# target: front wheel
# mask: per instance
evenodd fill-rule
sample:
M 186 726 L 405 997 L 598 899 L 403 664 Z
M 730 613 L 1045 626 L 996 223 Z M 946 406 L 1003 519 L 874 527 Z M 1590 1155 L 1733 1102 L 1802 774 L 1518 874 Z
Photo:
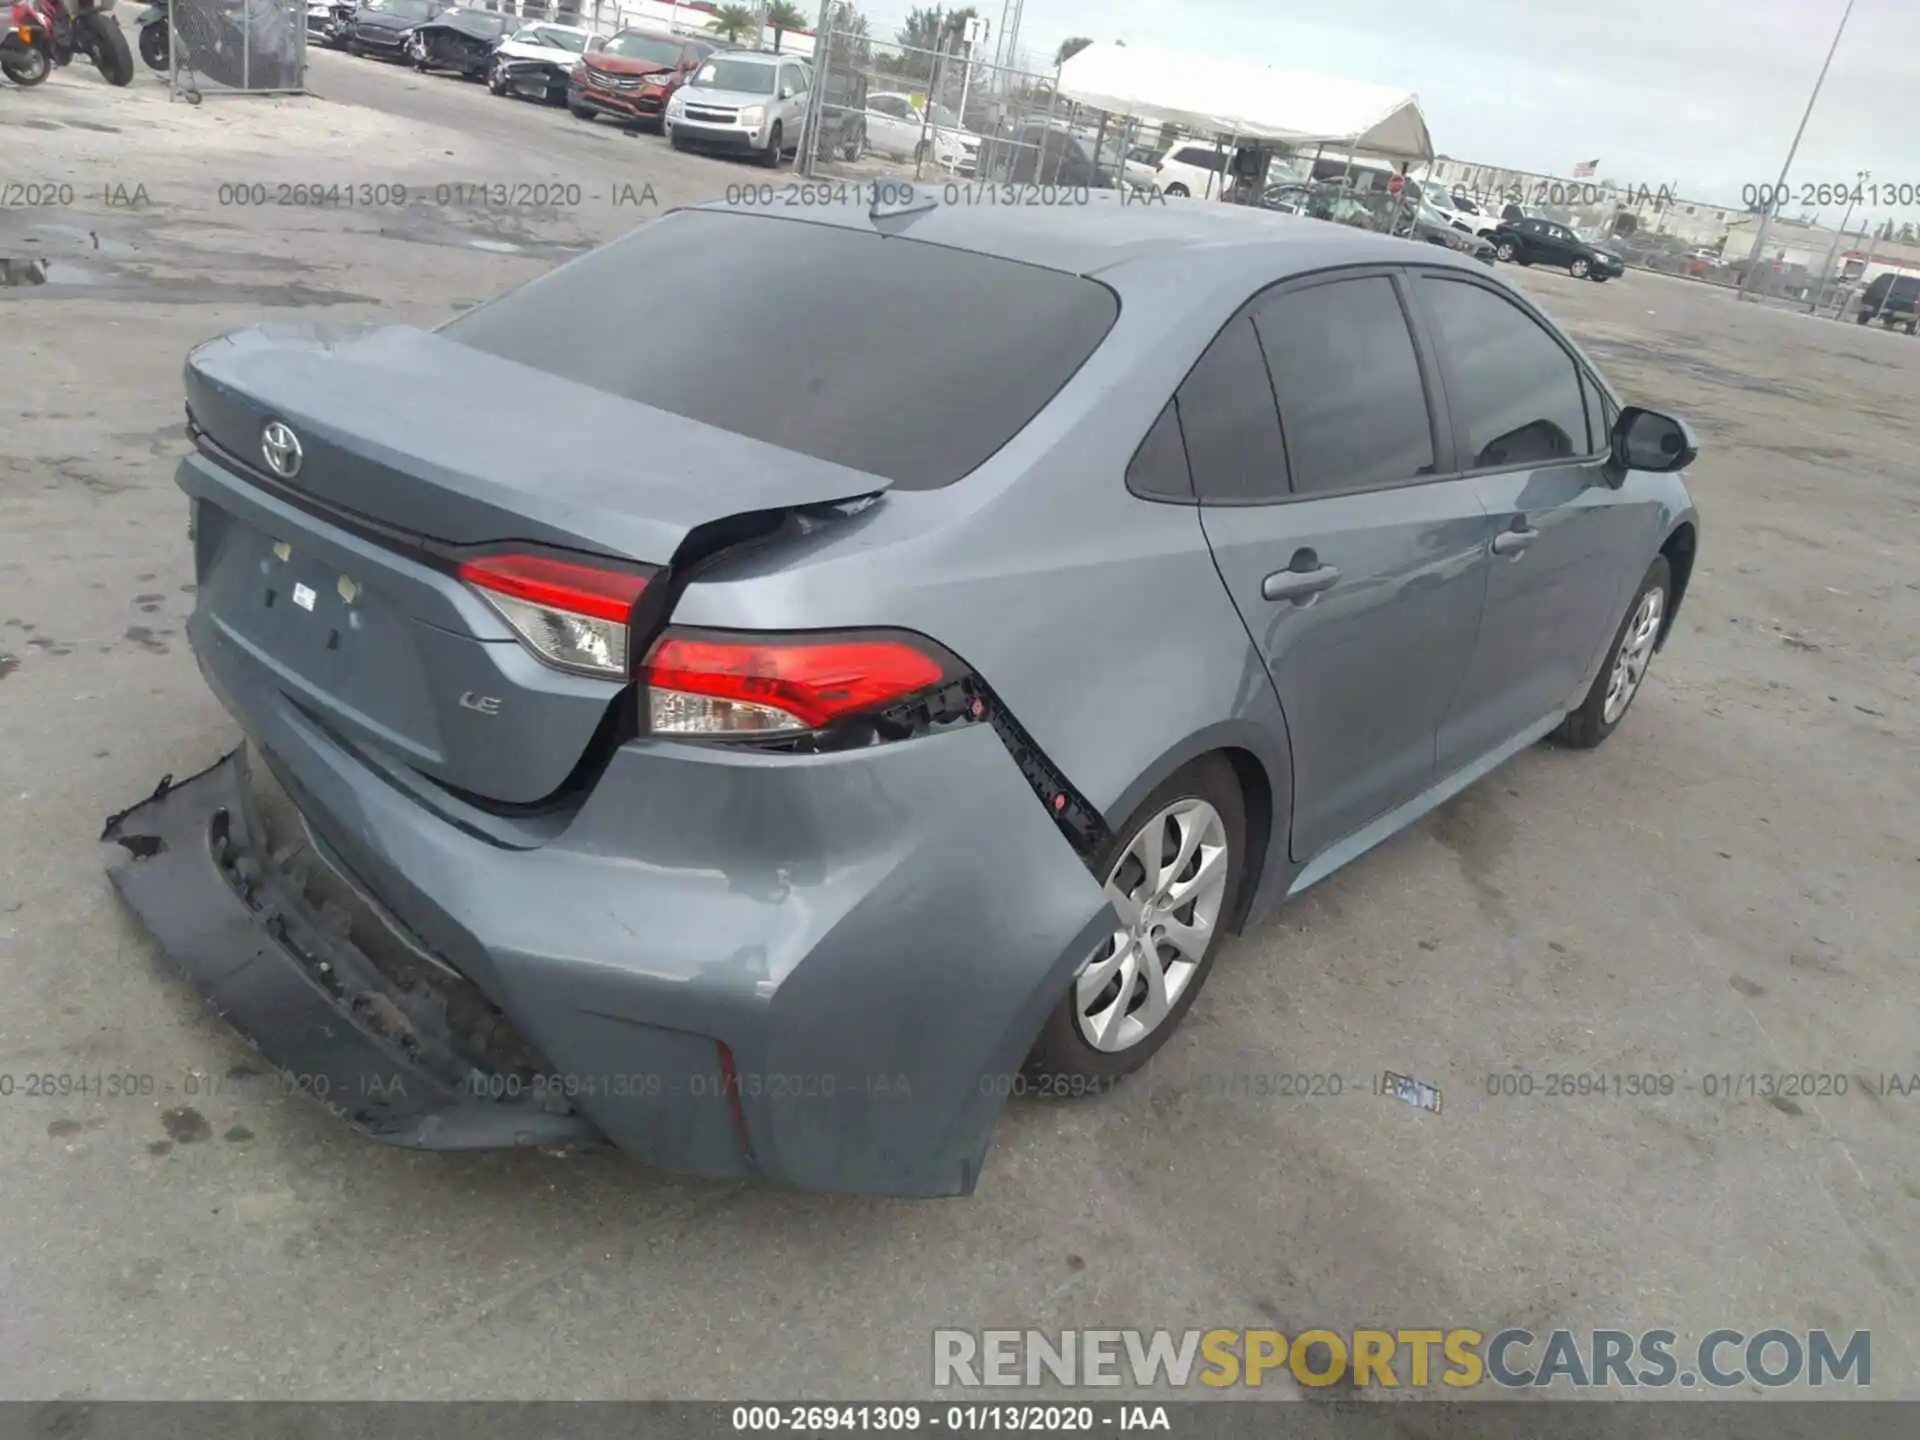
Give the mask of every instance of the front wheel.
M 487 87 L 490 93 L 496 96 L 504 95 L 506 88 L 504 67 L 496 63 L 490 69 L 487 75 Z
M 1639 587 L 1613 642 L 1608 662 L 1597 677 L 1580 707 L 1567 715 L 1552 737 L 1571 748 L 1591 749 L 1603 742 L 1620 723 L 1640 688 L 1657 649 L 1662 629 L 1670 608 L 1671 568 L 1664 554 L 1655 558 Z
M 856 123 L 841 149 L 841 158 L 848 162 L 858 161 L 866 152 L 866 139 L 864 126 Z
M 1576 257 L 1570 262 L 1568 267 L 1570 275 L 1577 279 L 1586 279 L 1589 274 L 1589 263 L 1586 259 Z
M 1165 192 L 1168 196 L 1186 198 L 1191 194 L 1188 188 L 1184 183 L 1175 182 L 1167 187 Z
M 589 107 L 569 103 L 568 108 L 569 112 L 575 119 L 590 122 L 595 118 L 595 112 Z
M 1496 244 L 1495 251 L 1496 257 L 1499 261 L 1510 263 L 1516 258 L 1516 247 L 1509 241 L 1501 241 Z
M 169 69 L 169 57 L 167 27 L 163 22 L 156 22 L 140 28 L 138 42 L 138 48 L 141 59 L 148 67 L 156 71 L 165 72 Z
M 29 46 L 0 55 L 0 73 L 17 85 L 25 88 L 39 85 L 47 79 L 52 67 L 46 53 L 37 46 Z
M 1193 1003 L 1210 970 L 1238 896 L 1246 866 L 1244 798 L 1232 768 L 1221 757 L 1210 756 L 1189 764 L 1160 785 L 1117 830 L 1102 858 L 1113 931 L 1090 955 L 1045 1023 L 1025 1065 L 1028 1075 L 1109 1080 L 1136 1071 L 1165 1043 Z
M 1593 273 L 1590 277 L 1594 283 L 1605 283 L 1610 278 L 1604 274 Z

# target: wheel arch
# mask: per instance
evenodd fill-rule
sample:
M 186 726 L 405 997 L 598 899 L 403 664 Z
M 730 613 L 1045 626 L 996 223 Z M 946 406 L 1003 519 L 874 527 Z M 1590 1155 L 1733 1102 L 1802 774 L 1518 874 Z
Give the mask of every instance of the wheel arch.
M 1657 646 L 1662 648 L 1670 634 L 1686 593 L 1697 555 L 1698 527 L 1692 519 L 1686 519 L 1674 527 L 1661 546 L 1659 554 L 1667 559 L 1671 574 L 1671 588 L 1670 601 Z
M 1114 801 L 1107 811 L 1109 827 L 1117 831 L 1148 796 L 1176 772 L 1200 760 L 1217 756 L 1230 767 L 1245 803 L 1247 858 L 1241 885 L 1224 927 L 1235 934 L 1272 912 L 1274 898 L 1286 890 L 1278 872 L 1291 868 L 1286 840 L 1290 829 L 1292 794 L 1290 759 L 1277 702 L 1272 709 L 1281 739 L 1276 744 L 1275 731 L 1248 718 L 1229 720 L 1204 728 L 1167 750 Z

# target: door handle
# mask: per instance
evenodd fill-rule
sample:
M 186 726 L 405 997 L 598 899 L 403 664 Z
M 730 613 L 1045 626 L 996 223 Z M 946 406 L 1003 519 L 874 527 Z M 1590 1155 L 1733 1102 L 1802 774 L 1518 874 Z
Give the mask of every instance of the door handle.
M 1491 549 L 1494 554 L 1505 555 L 1518 555 L 1526 549 L 1538 538 L 1539 532 L 1534 528 L 1506 530 L 1497 535 L 1491 543 Z
M 1262 581 L 1262 596 L 1269 601 L 1289 600 L 1297 604 L 1303 603 L 1334 586 L 1341 578 L 1339 569 L 1323 565 L 1313 569 L 1285 569 L 1270 574 Z

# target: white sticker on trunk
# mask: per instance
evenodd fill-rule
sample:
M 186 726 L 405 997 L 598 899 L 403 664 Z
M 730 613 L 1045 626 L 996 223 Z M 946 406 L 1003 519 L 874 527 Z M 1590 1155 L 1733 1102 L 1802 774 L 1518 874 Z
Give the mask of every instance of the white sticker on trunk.
M 293 603 L 297 606 L 310 612 L 314 609 L 316 598 L 316 591 L 303 583 L 296 583 L 292 592 Z

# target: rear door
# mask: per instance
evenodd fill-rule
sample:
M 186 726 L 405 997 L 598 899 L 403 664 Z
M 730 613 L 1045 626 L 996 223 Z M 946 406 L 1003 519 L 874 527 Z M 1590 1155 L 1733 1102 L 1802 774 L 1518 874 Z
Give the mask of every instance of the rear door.
M 1303 862 L 1422 789 L 1433 778 L 1435 733 L 1474 646 L 1486 582 L 1487 521 L 1471 481 L 1438 479 L 1452 459 L 1435 400 L 1431 357 L 1420 354 L 1405 313 L 1402 281 L 1394 270 L 1373 267 L 1290 282 L 1258 295 L 1222 332 L 1179 389 L 1177 407 L 1206 531 L 1221 573 L 1285 709 L 1294 763 L 1293 859 Z
M 1627 503 L 1607 479 L 1607 419 L 1602 391 L 1564 341 L 1503 289 L 1467 272 L 1435 270 L 1415 274 L 1414 293 L 1442 366 L 1460 468 L 1471 479 L 1497 533 L 1490 539 L 1487 605 L 1479 640 L 1456 704 L 1441 728 L 1437 761 L 1444 772 L 1466 763 L 1570 705 L 1657 546 L 1657 517 L 1649 506 Z

